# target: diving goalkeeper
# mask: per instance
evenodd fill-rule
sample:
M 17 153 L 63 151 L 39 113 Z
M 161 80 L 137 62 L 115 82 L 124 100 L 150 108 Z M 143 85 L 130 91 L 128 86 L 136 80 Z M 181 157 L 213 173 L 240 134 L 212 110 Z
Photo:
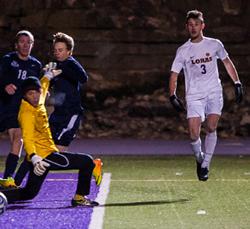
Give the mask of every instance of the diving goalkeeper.
M 11 190 L 0 190 L 7 197 L 8 203 L 12 203 L 16 201 L 33 199 L 38 193 L 47 175 L 50 170 L 67 170 L 78 169 L 78 180 L 76 192 L 71 202 L 72 206 L 76 206 L 80 205 L 87 206 L 96 206 L 99 204 L 87 197 L 90 191 L 92 173 L 98 186 L 100 184 L 102 177 L 102 164 L 101 160 L 96 160 L 94 161 L 90 155 L 77 153 L 65 152 L 59 152 L 53 141 L 49 126 L 45 105 L 44 105 L 46 96 L 51 79 L 55 77 L 61 73 L 61 70 L 56 70 L 56 63 L 49 63 L 45 69 L 45 73 L 41 80 L 34 77 L 29 77 L 25 79 L 22 87 L 23 93 L 23 97 L 20 108 L 18 118 L 22 132 L 25 150 L 27 154 L 26 159 L 32 163 L 31 169 L 25 187 Z

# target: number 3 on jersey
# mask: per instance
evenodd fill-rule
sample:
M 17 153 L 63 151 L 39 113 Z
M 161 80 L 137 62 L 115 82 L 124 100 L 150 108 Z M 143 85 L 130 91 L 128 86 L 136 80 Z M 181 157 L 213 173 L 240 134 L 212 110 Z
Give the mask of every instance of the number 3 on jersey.
M 200 65 L 200 66 L 202 70 L 201 72 L 202 74 L 206 74 L 207 70 L 206 72 L 206 66 L 207 65 L 204 64 Z
M 27 75 L 27 71 L 25 70 L 23 70 L 19 69 L 18 74 L 18 79 L 20 79 L 25 80 Z

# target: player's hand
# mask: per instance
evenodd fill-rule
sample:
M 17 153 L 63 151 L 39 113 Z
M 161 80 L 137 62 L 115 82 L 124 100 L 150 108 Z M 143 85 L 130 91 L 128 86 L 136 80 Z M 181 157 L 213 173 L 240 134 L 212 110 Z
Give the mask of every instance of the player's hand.
M 243 101 L 243 89 L 242 85 L 239 81 L 235 83 L 235 91 L 236 103 L 239 103 L 237 104 L 241 103 L 242 99 Z
M 36 175 L 38 176 L 42 176 L 46 170 L 48 166 L 49 168 L 50 164 L 44 161 L 41 157 L 37 155 L 33 155 L 31 159 L 32 163 L 34 166 L 34 170 L 33 170 Z
M 184 112 L 186 110 L 182 101 L 174 94 L 175 95 L 170 96 L 169 99 L 172 105 L 175 109 L 177 112 Z
M 15 94 L 15 92 L 17 88 L 14 84 L 9 84 L 5 86 L 5 90 L 7 94 L 11 95 Z
M 57 65 L 55 62 L 49 62 L 48 65 L 47 63 L 43 69 L 44 71 L 44 76 L 48 78 L 50 80 L 57 76 L 58 75 L 62 73 L 62 70 L 60 69 L 56 69 Z

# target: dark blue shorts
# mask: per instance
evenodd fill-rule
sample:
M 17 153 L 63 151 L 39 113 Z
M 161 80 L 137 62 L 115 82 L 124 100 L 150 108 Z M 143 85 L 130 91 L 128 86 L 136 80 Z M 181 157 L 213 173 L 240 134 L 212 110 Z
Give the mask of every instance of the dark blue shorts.
M 18 118 L 18 114 L 16 113 L 12 113 L 5 111 L 0 111 L 0 132 L 2 132 L 9 129 L 14 128 L 19 128 Z
M 52 135 L 54 141 L 56 145 L 67 146 L 69 146 L 71 142 L 72 142 L 76 135 L 76 133 L 80 125 L 80 122 L 83 116 L 82 114 L 63 115 L 59 115 L 52 113 L 49 118 L 49 122 Z

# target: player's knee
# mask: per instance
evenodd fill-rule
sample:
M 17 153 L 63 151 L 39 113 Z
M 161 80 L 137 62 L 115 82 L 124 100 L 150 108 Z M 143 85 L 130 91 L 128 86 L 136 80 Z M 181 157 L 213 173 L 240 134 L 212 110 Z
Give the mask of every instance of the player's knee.
M 84 155 L 84 157 L 82 159 L 81 167 L 85 169 L 86 171 L 86 169 L 92 171 L 94 169 L 95 165 L 92 157 L 88 155 Z
M 90 157 L 89 156 L 89 160 L 88 164 L 91 171 L 94 169 L 95 165 L 95 164 L 92 158 Z
M 39 191 L 40 190 L 34 189 L 27 189 L 29 190 L 26 189 L 23 193 L 22 199 L 26 200 L 30 200 L 36 197 Z
M 190 131 L 190 140 L 193 142 L 198 140 L 200 136 L 199 137 L 199 133 L 192 131 Z
M 217 127 L 216 125 L 210 124 L 209 124 L 206 129 L 207 129 L 208 134 L 209 133 L 212 133 L 216 131 Z

